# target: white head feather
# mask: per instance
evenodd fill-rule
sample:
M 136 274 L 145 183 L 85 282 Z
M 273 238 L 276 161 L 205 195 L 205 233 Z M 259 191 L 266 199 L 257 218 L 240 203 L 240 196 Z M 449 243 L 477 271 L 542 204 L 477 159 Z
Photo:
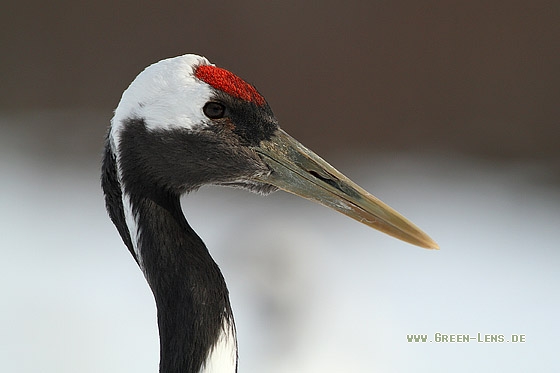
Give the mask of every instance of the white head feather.
M 146 126 L 151 129 L 164 128 L 191 128 L 207 123 L 208 119 L 203 112 L 203 106 L 211 97 L 212 89 L 208 84 L 197 79 L 194 75 L 194 68 L 200 65 L 212 65 L 206 58 L 192 54 L 188 54 L 163 60 L 149 66 L 139 74 L 124 92 L 113 117 L 110 135 L 111 145 L 118 154 L 116 147 L 119 142 L 123 124 L 127 120 L 133 118 L 140 118 L 144 119 Z

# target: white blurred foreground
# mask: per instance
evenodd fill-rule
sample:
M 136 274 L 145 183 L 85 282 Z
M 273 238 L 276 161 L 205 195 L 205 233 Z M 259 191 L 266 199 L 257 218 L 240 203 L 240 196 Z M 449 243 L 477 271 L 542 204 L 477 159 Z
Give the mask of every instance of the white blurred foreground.
M 441 251 L 428 251 L 400 242 L 323 207 L 280 192 L 266 198 L 233 189 L 206 188 L 183 199 L 183 207 L 190 223 L 203 239 L 226 276 L 237 323 L 240 351 L 239 372 L 502 372 L 555 371 L 559 370 L 560 259 L 558 233 L 560 226 L 560 189 L 546 184 L 547 170 L 529 165 L 492 165 L 461 159 L 401 155 L 371 156 L 335 164 L 342 172 L 420 226 L 440 244 Z M 159 350 L 154 301 L 146 283 L 105 212 L 100 188 L 97 159 L 79 166 L 39 159 L 2 141 L 0 152 L 2 191 L 0 198 L 0 372 L 157 372 Z M 502 334 L 509 340 L 511 334 L 525 334 L 526 343 L 408 343 L 406 334 L 427 334 L 432 341 L 436 332 L 448 334 Z

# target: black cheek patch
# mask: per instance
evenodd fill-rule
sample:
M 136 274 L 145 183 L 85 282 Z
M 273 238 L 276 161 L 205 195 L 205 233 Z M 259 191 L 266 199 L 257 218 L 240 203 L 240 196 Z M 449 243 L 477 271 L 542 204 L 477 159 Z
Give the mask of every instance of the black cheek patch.
M 224 103 L 227 108 L 227 112 L 226 117 L 215 122 L 222 123 L 235 133 L 243 143 L 248 146 L 257 146 L 262 140 L 269 140 L 278 128 L 278 124 L 271 109 L 268 104 L 261 106 L 239 99 L 218 91 L 213 97 L 216 101 Z

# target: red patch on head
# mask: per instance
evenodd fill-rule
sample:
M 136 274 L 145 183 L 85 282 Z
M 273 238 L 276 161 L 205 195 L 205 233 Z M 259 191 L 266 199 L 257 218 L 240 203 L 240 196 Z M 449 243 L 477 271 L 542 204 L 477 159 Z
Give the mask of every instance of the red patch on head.
M 209 65 L 199 65 L 195 71 L 195 76 L 213 87 L 226 93 L 234 97 L 247 101 L 252 102 L 260 106 L 265 105 L 265 100 L 252 85 L 249 84 L 234 74 L 224 69 Z

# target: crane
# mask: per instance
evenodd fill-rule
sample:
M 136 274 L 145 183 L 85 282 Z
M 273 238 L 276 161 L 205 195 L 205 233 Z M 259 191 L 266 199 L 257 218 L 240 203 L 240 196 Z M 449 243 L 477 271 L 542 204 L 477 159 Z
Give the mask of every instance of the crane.
M 155 298 L 160 342 L 160 372 L 236 372 L 238 357 L 235 325 L 227 287 L 223 275 L 203 242 L 190 226 L 182 212 L 180 197 L 206 184 L 244 188 L 260 194 L 267 194 L 280 189 L 327 206 L 369 226 L 412 244 L 427 248 L 439 248 L 432 239 L 397 212 L 361 188 L 282 130 L 265 98 L 251 85 L 229 71 L 211 64 L 206 58 L 191 53 L 157 62 L 141 72 L 124 92 L 114 114 L 106 137 L 101 179 L 107 211 L 119 234 L 147 280 Z

